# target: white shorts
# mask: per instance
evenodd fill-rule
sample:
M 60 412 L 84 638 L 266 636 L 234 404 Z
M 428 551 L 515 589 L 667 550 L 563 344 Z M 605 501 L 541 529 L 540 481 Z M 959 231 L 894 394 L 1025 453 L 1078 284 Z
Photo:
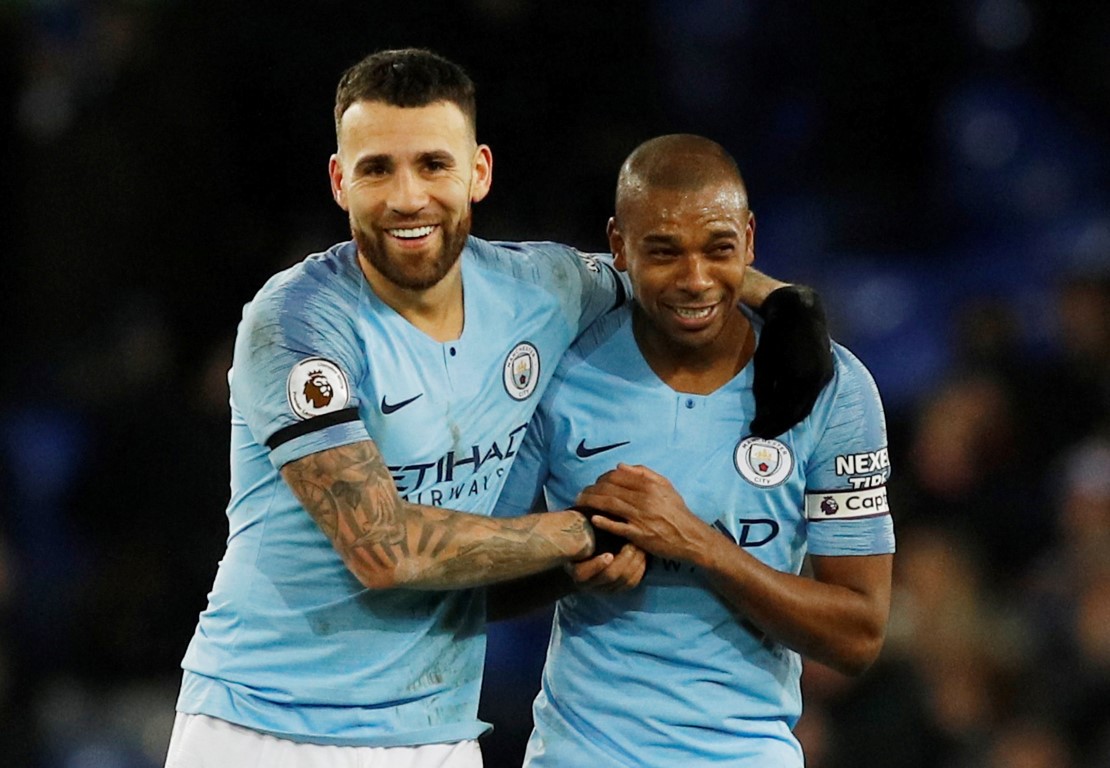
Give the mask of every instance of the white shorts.
M 302 743 L 276 737 L 204 715 L 177 713 L 166 759 L 166 768 L 482 768 L 482 757 L 477 741 L 470 740 L 446 744 L 433 744 L 405 747 L 333 746 Z

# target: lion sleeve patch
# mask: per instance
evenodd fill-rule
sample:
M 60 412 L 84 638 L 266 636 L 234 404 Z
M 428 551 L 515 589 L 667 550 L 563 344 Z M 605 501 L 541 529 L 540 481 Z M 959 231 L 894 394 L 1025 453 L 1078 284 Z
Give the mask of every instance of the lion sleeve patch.
M 350 401 L 350 389 L 347 376 L 339 366 L 324 358 L 315 357 L 303 359 L 293 366 L 288 375 L 286 388 L 289 406 L 293 413 L 301 419 L 309 419 L 348 408 Z

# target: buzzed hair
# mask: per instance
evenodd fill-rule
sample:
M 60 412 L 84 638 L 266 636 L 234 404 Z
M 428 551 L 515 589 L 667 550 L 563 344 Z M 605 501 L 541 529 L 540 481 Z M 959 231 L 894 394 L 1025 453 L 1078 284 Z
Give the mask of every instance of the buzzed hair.
M 710 184 L 734 182 L 742 190 L 745 207 L 747 203 L 747 191 L 738 167 L 732 155 L 719 144 L 707 138 L 692 134 L 670 134 L 651 139 L 639 145 L 625 160 L 620 170 L 616 189 L 615 208 L 618 220 L 622 209 L 632 197 L 636 197 L 650 189 L 659 188 L 681 190 L 695 190 Z
M 337 137 L 342 116 L 352 104 L 361 101 L 381 102 L 392 106 L 411 108 L 427 106 L 444 100 L 457 106 L 466 118 L 472 131 L 476 131 L 476 104 L 474 83 L 460 66 L 426 49 L 408 48 L 379 51 L 368 56 L 345 71 L 341 77 L 337 88 L 334 115 Z

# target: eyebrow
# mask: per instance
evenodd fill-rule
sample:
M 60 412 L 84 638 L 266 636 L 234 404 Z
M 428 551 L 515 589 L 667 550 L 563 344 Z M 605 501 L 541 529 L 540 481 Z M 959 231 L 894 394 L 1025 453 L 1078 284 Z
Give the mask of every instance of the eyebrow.
M 709 234 L 709 240 L 734 239 L 739 238 L 740 234 L 734 227 L 722 227 L 711 230 Z
M 641 242 L 646 245 L 672 245 L 676 244 L 681 240 L 678 236 L 666 234 L 650 233 L 641 238 Z M 731 227 L 714 229 L 710 231 L 708 240 L 713 241 L 732 239 L 738 239 L 740 236 L 736 229 Z
M 430 150 L 417 153 L 416 158 L 417 163 L 439 162 L 453 166 L 456 162 L 454 155 L 446 150 Z M 358 159 L 355 164 L 357 168 L 375 165 L 393 166 L 396 162 L 396 158 L 392 154 L 380 153 L 379 154 L 367 155 Z
M 452 153 L 446 150 L 433 150 L 418 154 L 417 159 L 422 162 L 435 161 L 442 162 L 448 164 L 453 164 L 456 162 L 455 157 Z
M 358 158 L 355 164 L 356 168 L 360 168 L 372 165 L 392 165 L 394 161 L 391 155 L 385 154 L 375 154 L 373 155 L 368 155 Z

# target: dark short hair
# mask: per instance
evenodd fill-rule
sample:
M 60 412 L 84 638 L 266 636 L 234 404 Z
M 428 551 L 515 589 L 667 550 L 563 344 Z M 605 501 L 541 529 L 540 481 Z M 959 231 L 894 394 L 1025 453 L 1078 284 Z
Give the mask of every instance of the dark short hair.
M 376 101 L 399 107 L 420 107 L 442 101 L 456 105 L 466 118 L 472 130 L 476 130 L 476 104 L 474 83 L 461 67 L 426 49 L 407 48 L 381 51 L 373 53 L 345 71 L 341 77 L 337 88 L 334 114 L 337 136 L 342 116 L 351 105 L 360 101 Z
M 743 193 L 745 207 L 748 203 L 746 186 L 733 156 L 718 143 L 707 138 L 692 134 L 672 134 L 653 138 L 642 143 L 626 158 L 619 172 L 616 190 L 615 208 L 618 219 L 628 199 L 638 198 L 646 189 L 655 188 L 690 190 L 724 182 L 735 183 Z

